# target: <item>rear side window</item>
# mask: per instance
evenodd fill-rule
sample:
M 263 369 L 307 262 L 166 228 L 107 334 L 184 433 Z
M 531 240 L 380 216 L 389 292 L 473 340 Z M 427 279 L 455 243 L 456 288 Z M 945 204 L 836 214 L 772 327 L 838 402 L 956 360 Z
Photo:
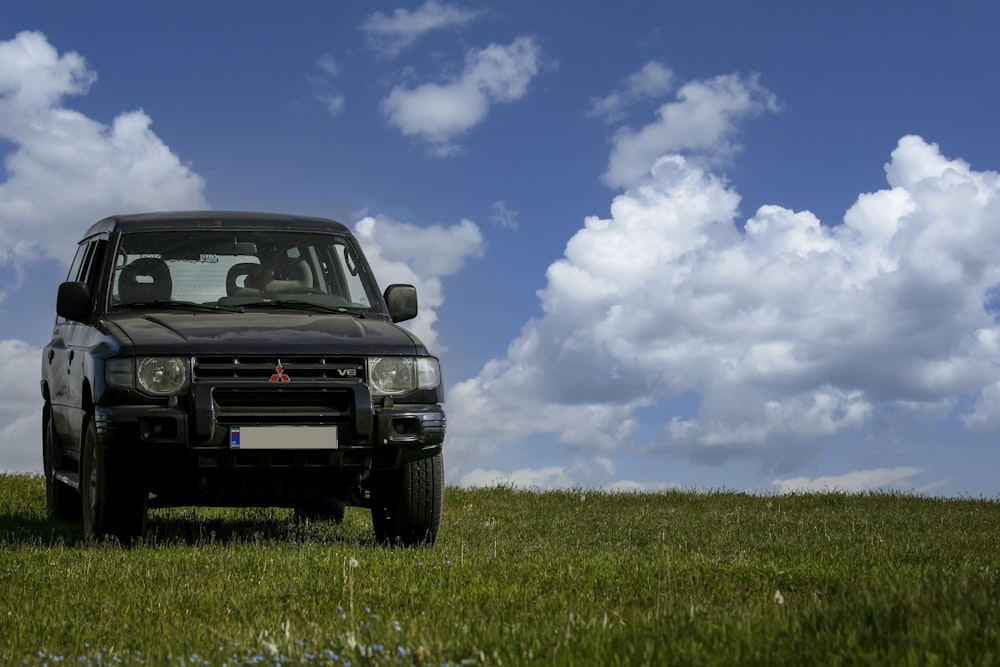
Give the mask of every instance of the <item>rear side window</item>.
M 67 276 L 67 281 L 82 282 L 88 283 L 92 288 L 96 285 L 100 274 L 104 252 L 108 241 L 98 238 L 94 238 L 80 245 L 70 266 Z
M 99 279 L 107 244 L 107 241 L 102 239 L 96 239 L 89 244 L 87 253 L 81 266 L 78 281 L 87 283 L 93 291 L 96 287 Z
M 80 281 L 81 268 L 88 253 L 91 249 L 91 244 L 89 243 L 79 245 L 66 277 L 66 281 Z

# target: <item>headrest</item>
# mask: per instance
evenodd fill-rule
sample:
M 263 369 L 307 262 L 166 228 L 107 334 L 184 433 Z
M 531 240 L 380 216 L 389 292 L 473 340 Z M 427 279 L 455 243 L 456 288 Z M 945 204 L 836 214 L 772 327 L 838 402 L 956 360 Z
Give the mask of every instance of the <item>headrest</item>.
M 169 268 L 164 260 L 150 257 L 138 259 L 124 267 L 120 275 L 118 284 L 119 302 L 134 302 L 169 301 L 172 294 L 172 281 Z
M 300 258 L 282 258 L 268 266 L 264 273 L 263 292 L 286 292 L 312 288 L 314 284 L 312 271 L 306 261 Z
M 227 274 L 226 291 L 228 296 L 232 296 L 239 293 L 241 290 L 248 289 L 259 291 L 260 286 L 258 279 L 261 268 L 259 264 L 253 263 L 239 263 L 232 266 Z

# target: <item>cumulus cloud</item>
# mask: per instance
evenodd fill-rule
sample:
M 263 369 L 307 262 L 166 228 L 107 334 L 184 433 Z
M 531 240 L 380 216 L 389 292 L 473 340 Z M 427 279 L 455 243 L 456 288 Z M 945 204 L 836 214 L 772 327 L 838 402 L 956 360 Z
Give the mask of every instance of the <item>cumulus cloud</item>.
M 6 180 L 0 184 L 0 264 L 43 255 L 67 262 L 75 249 L 65 239 L 76 239 L 87 225 L 110 213 L 169 208 L 196 208 L 204 206 L 204 182 L 150 130 L 151 120 L 142 110 L 122 113 L 108 127 L 62 105 L 66 96 L 84 94 L 97 78 L 78 53 L 59 54 L 40 32 L 22 32 L 10 41 L 0 42 L 0 137 L 15 147 L 5 158 Z
M 42 414 L 39 408 L 37 411 L 26 413 L 0 429 L 0 471 L 20 473 L 42 473 L 41 426 Z
M 481 16 L 482 12 L 464 9 L 456 6 L 440 3 L 435 0 L 427 0 L 423 5 L 413 11 L 403 8 L 396 8 L 390 16 L 378 10 L 367 17 L 360 27 L 361 31 L 366 35 L 372 47 L 385 57 L 394 57 L 421 36 L 432 31 L 463 26 Z
M 463 474 L 456 483 L 460 486 L 476 488 L 505 487 L 526 490 L 541 491 L 563 489 L 597 490 L 615 493 L 654 493 L 683 488 L 680 484 L 663 481 L 645 482 L 618 479 L 613 482 L 616 468 L 611 458 L 595 456 L 587 458 L 576 457 L 572 465 L 554 465 L 535 468 L 520 468 L 507 472 L 500 470 L 477 467 Z
M 582 454 L 637 447 L 680 455 L 697 462 L 720 463 L 735 456 L 754 459 L 762 469 L 788 473 L 836 438 L 859 434 L 880 416 L 900 410 L 931 423 L 951 418 L 973 399 L 974 407 L 963 417 L 968 427 L 987 432 L 1000 430 L 996 407 L 1000 402 L 1000 332 L 995 294 L 1000 287 L 1000 176 L 943 156 L 937 146 L 915 136 L 902 137 L 885 167 L 887 188 L 860 196 L 838 225 L 823 225 L 813 214 L 766 204 L 740 226 L 736 191 L 701 163 L 675 154 L 658 159 L 646 177 L 614 199 L 608 218 L 589 217 L 547 272 L 547 284 L 539 293 L 542 315 L 527 322 L 502 359 L 489 361 L 478 375 L 450 389 L 449 431 L 452 460 L 470 469 L 498 447 L 542 433 L 554 434 Z
M 0 340 L 0 377 L 15 380 L 5 382 L 0 385 L 0 415 L 20 415 L 40 409 L 41 399 L 37 380 L 42 350 L 18 339 Z
M 459 485 L 467 487 L 490 487 L 501 486 L 521 489 L 538 490 L 547 490 L 565 488 L 597 488 L 601 486 L 600 480 L 608 474 L 613 474 L 615 469 L 614 464 L 605 457 L 596 456 L 589 459 L 577 458 L 571 466 L 548 466 L 537 468 L 523 468 L 508 472 L 476 468 L 464 474 L 459 481 Z M 617 484 L 612 486 L 616 490 L 622 490 Z
M 655 99 L 665 96 L 672 88 L 675 78 L 674 72 L 661 62 L 649 61 L 637 72 L 624 79 L 619 87 L 611 93 L 603 97 L 592 98 L 586 116 L 599 118 L 608 123 L 616 123 L 624 120 L 628 115 L 626 109 L 630 106 L 645 99 Z
M 993 433 L 1000 432 L 1000 380 L 982 389 L 971 411 L 963 415 L 962 419 L 968 429 L 981 433 Z M 989 341 L 993 344 L 997 341 Z
M 658 119 L 637 130 L 627 127 L 621 129 L 615 134 L 608 167 L 603 177 L 605 183 L 614 188 L 627 188 L 647 177 L 654 162 L 665 154 L 686 153 L 688 157 L 697 156 L 710 163 L 726 159 L 739 147 L 733 139 L 741 121 L 778 108 L 776 97 L 760 84 L 757 76 L 743 77 L 733 74 L 685 83 L 677 90 L 676 100 L 663 104 L 657 111 Z M 621 111 L 615 104 L 605 101 L 604 106 L 611 106 L 611 111 Z M 665 74 L 658 77 L 645 77 L 653 81 L 662 80 Z M 646 89 L 657 89 L 651 83 Z
M 404 324 L 419 337 L 433 353 L 443 352 L 434 325 L 437 319 L 437 309 L 445 302 L 441 278 L 457 273 L 470 258 L 483 256 L 484 240 L 478 227 L 474 222 L 462 219 L 457 225 L 419 227 L 406 223 L 401 223 L 384 216 L 367 216 L 355 224 L 355 231 L 364 248 L 367 257 L 383 288 L 392 283 L 414 284 L 418 290 L 419 312 L 417 318 Z
M 676 483 L 662 482 L 640 482 L 629 480 L 622 480 L 605 486 L 604 490 L 621 493 L 653 493 L 685 489 L 682 485 Z
M 836 476 L 824 476 L 816 478 L 799 477 L 787 479 L 776 479 L 772 483 L 780 493 L 833 492 L 858 493 L 874 490 L 886 490 L 894 488 L 912 488 L 910 479 L 925 472 L 924 468 L 910 467 L 896 467 L 854 471 Z
M 37 381 L 42 350 L 19 339 L 0 340 L 0 377 L 14 379 L 0 385 L 0 470 L 8 472 L 41 472 L 41 410 L 42 400 Z
M 466 56 L 464 69 L 458 77 L 443 83 L 426 83 L 413 88 L 403 85 L 395 86 L 381 103 L 380 108 L 390 124 L 400 130 L 405 136 L 419 138 L 428 144 L 433 154 L 439 156 L 456 155 L 461 148 L 453 142 L 455 138 L 482 122 L 488 114 L 491 104 L 515 102 L 526 95 L 530 82 L 540 70 L 541 50 L 533 37 L 520 37 L 507 45 L 492 44 L 481 50 L 472 50 Z

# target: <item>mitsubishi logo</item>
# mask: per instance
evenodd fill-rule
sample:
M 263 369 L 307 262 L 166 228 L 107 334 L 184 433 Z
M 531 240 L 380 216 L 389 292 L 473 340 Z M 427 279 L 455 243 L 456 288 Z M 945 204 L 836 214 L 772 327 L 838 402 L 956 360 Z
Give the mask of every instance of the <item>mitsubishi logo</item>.
M 284 373 L 284 368 L 279 359 L 275 368 L 275 373 L 270 376 L 270 383 L 287 383 L 291 381 L 288 375 Z

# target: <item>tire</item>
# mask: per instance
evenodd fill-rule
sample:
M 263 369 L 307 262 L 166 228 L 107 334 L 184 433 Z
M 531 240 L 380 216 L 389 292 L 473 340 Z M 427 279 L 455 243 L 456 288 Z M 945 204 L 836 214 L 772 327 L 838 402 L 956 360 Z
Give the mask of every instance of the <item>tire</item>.
M 406 463 L 401 468 L 382 475 L 372 487 L 372 520 L 376 541 L 382 544 L 406 546 L 430 546 L 436 541 L 440 528 L 443 509 L 444 481 L 443 455 L 439 453 L 431 457 Z
M 107 444 L 99 437 L 93 415 L 87 419 L 82 452 L 80 487 L 84 538 L 89 539 L 100 539 L 106 537 L 114 537 L 124 544 L 130 544 L 144 535 L 148 503 L 148 492 L 133 478 L 142 471 L 128 471 L 126 461 L 115 458 L 109 451 Z
M 306 506 L 294 508 L 294 514 L 295 520 L 300 522 L 311 521 L 328 521 L 338 525 L 345 521 L 347 513 L 347 506 L 345 502 L 341 501 L 317 501 Z
M 46 494 L 47 516 L 49 520 L 55 520 L 77 522 L 81 521 L 81 502 L 79 493 L 71 487 L 58 481 L 55 477 L 57 465 L 61 460 L 61 453 L 57 451 L 50 406 L 46 405 L 43 411 L 43 468 L 46 485 Z

